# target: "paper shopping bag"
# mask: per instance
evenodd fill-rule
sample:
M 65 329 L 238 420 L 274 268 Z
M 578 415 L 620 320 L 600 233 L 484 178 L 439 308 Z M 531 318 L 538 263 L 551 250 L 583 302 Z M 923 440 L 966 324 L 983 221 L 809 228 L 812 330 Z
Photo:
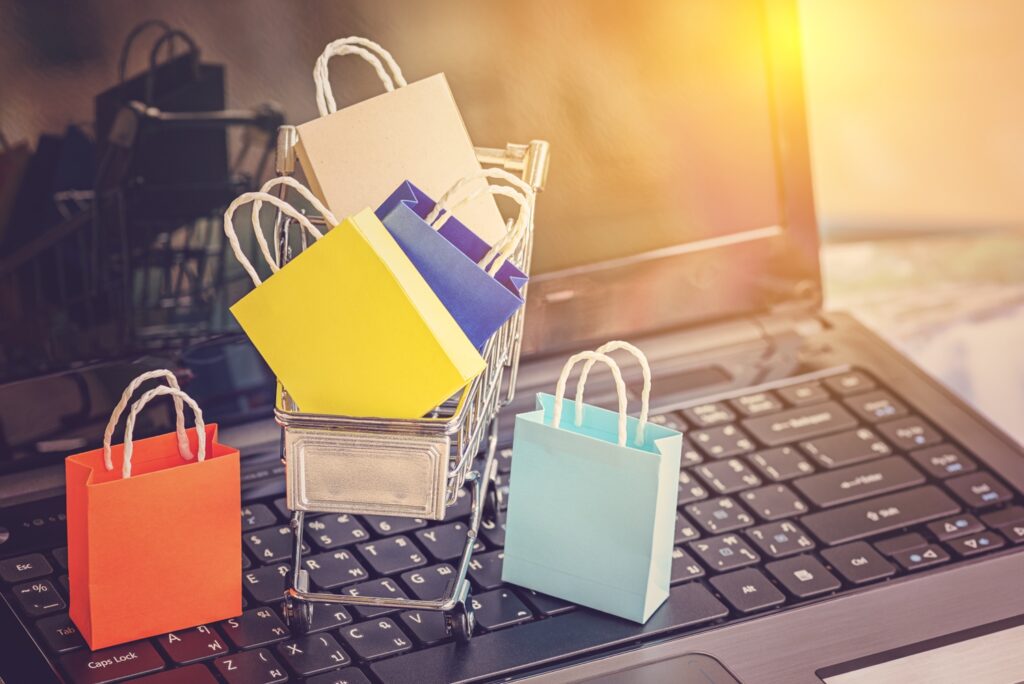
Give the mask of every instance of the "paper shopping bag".
M 445 77 L 441 73 L 408 85 L 390 54 L 374 42 L 352 37 L 330 43 L 317 61 L 315 76 L 320 117 L 297 127 L 298 139 L 296 150 L 310 186 L 336 216 L 348 216 L 367 206 L 379 204 L 404 180 L 413 178 L 427 194 L 438 197 L 458 180 L 480 169 L 473 146 Z M 341 109 L 336 106 L 327 73 L 327 64 L 332 56 L 355 54 L 369 62 L 377 71 L 387 92 Z M 489 244 L 496 244 L 505 234 L 504 224 L 491 196 L 479 196 L 461 212 L 464 223 Z M 381 60 L 391 69 L 392 75 L 384 70 Z
M 123 445 L 111 446 L 106 460 L 104 447 L 66 458 L 68 565 L 70 589 L 70 616 L 92 650 L 240 615 L 241 611 L 241 577 L 238 564 L 241 554 L 239 451 L 217 441 L 217 425 L 205 425 L 195 403 L 178 389 L 160 386 L 149 391 L 131 408 Z M 149 400 L 166 393 L 184 400 L 195 412 L 196 426 L 186 431 L 179 420 L 179 432 L 133 441 L 132 433 L 136 416 Z M 104 444 L 110 445 L 111 424 Z M 116 422 L 120 411 L 116 410 L 111 422 Z
M 614 361 L 602 353 L 584 352 L 571 358 L 564 369 L 555 395 L 538 394 L 537 410 L 516 416 L 502 580 L 641 623 L 645 622 L 668 597 L 682 435 L 677 431 L 646 421 L 646 403 L 640 419 L 626 416 L 625 388 Z M 577 401 L 563 400 L 567 375 L 577 360 L 597 359 L 611 366 L 619 395 L 619 412 L 583 404 L 578 393 Z
M 453 395 L 484 369 L 484 360 L 374 213 L 368 208 L 344 220 L 323 236 L 288 203 L 265 193 L 246 193 L 232 203 L 225 216 L 225 227 L 234 248 L 237 243 L 230 216 L 241 203 L 252 200 L 269 201 L 300 222 L 318 240 L 262 283 L 253 269 L 250 273 L 257 287 L 232 306 L 230 310 L 302 412 L 309 413 L 388 418 L 419 418 Z M 252 269 L 239 249 L 236 254 L 248 271 Z M 328 212 L 327 221 L 334 224 L 334 217 Z
M 481 349 L 487 341 L 524 303 L 522 290 L 529 278 L 505 257 L 500 264 L 492 264 L 490 247 L 449 212 L 438 220 L 444 224 L 438 229 L 424 220 L 437 205 L 432 199 L 410 182 L 406 181 L 377 209 L 376 214 L 475 347 Z M 525 216 L 521 215 L 513 230 L 525 229 L 524 222 L 529 220 L 529 201 L 516 191 L 496 185 L 495 190 L 509 191 L 522 203 Z M 515 244 L 509 240 L 508 245 L 514 248 Z

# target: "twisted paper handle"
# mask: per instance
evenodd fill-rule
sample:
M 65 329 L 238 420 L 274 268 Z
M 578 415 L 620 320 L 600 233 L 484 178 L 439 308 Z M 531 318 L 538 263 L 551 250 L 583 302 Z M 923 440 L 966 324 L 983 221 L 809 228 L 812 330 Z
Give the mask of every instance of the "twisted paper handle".
M 387 92 L 391 92 L 397 87 L 405 87 L 407 83 L 399 66 L 390 53 L 380 45 L 365 38 L 354 36 L 336 40 L 328 44 L 314 65 L 313 76 L 316 89 L 316 102 L 320 116 L 326 116 L 338 110 L 329 78 L 329 62 L 332 57 L 354 54 L 362 58 L 373 67 Z
M 176 377 L 170 370 L 160 369 L 146 372 L 133 379 L 123 393 L 119 401 L 114 408 L 105 430 L 103 440 L 104 463 L 107 470 L 113 470 L 111 451 L 111 444 L 113 433 L 120 418 L 131 397 L 141 384 L 151 379 L 164 378 L 172 389 L 181 390 Z M 191 460 L 192 456 L 189 444 L 185 430 L 182 399 L 175 395 L 173 399 L 176 418 L 176 430 L 179 452 L 184 460 Z
M 133 451 L 133 434 L 136 420 L 139 413 L 155 396 L 170 395 L 183 401 L 193 410 L 198 444 L 197 455 L 197 462 L 203 462 L 206 454 L 206 444 L 205 425 L 202 417 L 202 413 L 195 401 L 181 390 L 166 386 L 157 386 L 143 394 L 137 402 L 132 406 L 126 424 L 123 454 L 122 476 L 125 480 L 131 476 L 131 459 Z
M 569 375 L 576 364 L 587 359 L 589 362 L 600 361 L 608 366 L 612 373 L 616 386 L 618 401 L 618 446 L 625 446 L 627 435 L 627 399 L 625 387 L 620 371 L 615 361 L 605 354 L 592 351 L 585 351 L 573 355 L 566 363 L 563 368 L 556 387 L 555 399 L 552 418 L 552 426 L 560 427 L 563 401 Z M 582 401 L 583 390 L 585 383 L 585 378 L 581 377 L 577 392 L 577 402 Z M 582 412 L 578 412 L 575 424 L 578 426 L 582 424 Z
M 641 367 L 644 384 L 641 397 L 641 409 L 635 441 L 638 446 L 644 444 L 644 434 L 649 414 L 649 406 L 651 386 L 651 373 L 649 364 L 646 357 L 642 351 L 630 343 L 623 341 L 618 340 L 605 343 L 596 350 L 597 353 L 606 354 L 619 349 L 627 351 L 635 356 Z M 582 400 L 583 390 L 586 380 L 596 360 L 589 358 L 583 368 L 577 390 L 575 419 L 577 425 L 581 424 L 583 416 Z

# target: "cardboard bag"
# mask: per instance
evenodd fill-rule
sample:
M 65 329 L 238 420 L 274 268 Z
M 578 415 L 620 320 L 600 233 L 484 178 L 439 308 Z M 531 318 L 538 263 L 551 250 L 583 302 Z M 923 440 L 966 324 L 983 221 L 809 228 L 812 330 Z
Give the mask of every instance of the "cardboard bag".
M 460 179 L 481 169 L 475 151 L 444 75 L 438 74 L 407 85 L 400 69 L 388 52 L 372 41 L 353 37 L 338 40 L 328 45 L 318 60 L 314 72 L 320 118 L 298 126 L 297 153 L 311 188 L 338 217 L 354 214 L 367 205 L 376 206 L 404 180 L 413 179 L 425 193 L 438 197 Z M 327 64 L 332 56 L 356 54 L 374 66 L 387 92 L 341 109 L 337 108 L 329 81 Z M 505 235 L 504 224 L 491 196 L 479 196 L 464 208 L 461 219 L 490 246 L 496 243 Z M 386 71 L 381 60 L 389 67 L 391 74 Z
M 627 416 L 625 388 L 616 363 L 602 352 L 622 348 L 641 353 L 629 343 L 613 342 L 596 352 L 584 352 L 571 357 L 563 369 L 555 395 L 537 394 L 537 410 L 516 416 L 502 580 L 641 623 L 645 622 L 669 596 L 669 589 L 682 436 L 678 431 L 647 422 L 650 374 L 640 354 L 646 377 L 640 419 Z M 585 358 L 591 365 L 596 359 L 609 366 L 615 378 L 619 407 L 618 413 L 582 403 L 582 393 L 589 367 L 584 367 L 575 401 L 563 400 L 567 378 L 574 365 Z M 562 420 L 563 404 L 571 419 Z
M 437 203 L 409 181 L 403 183 L 377 210 L 376 214 L 475 347 L 479 349 L 524 303 L 523 290 L 529 278 L 508 260 L 527 230 L 530 220 L 532 189 L 507 172 L 495 169 L 490 172 L 509 176 L 525 186 L 526 195 L 506 186 L 485 185 L 486 191 L 514 198 L 522 206 L 519 217 L 503 240 L 492 249 L 452 214 L 453 210 L 471 196 L 453 197 L 452 192 L 463 187 L 460 182 L 446 196 L 447 202 Z
M 109 423 L 102 448 L 66 458 L 68 564 L 70 591 L 70 617 L 93 650 L 236 616 L 241 613 L 241 577 L 238 564 L 241 554 L 239 451 L 217 441 L 217 425 L 204 425 L 199 407 L 178 388 L 169 371 L 156 371 L 139 376 L 126 390 Z M 137 415 L 152 398 L 169 394 L 176 400 L 177 433 L 133 441 L 132 434 Z M 110 446 L 112 432 L 132 392 L 143 380 L 166 375 L 173 386 L 158 386 L 146 392 L 130 410 L 123 445 Z M 182 400 L 194 410 L 196 427 L 184 430 Z
M 421 417 L 457 392 L 484 369 L 484 360 L 374 213 L 367 208 L 346 219 L 324 235 L 290 204 L 265 192 L 243 194 L 228 207 L 223 224 L 235 254 L 257 287 L 231 307 L 231 312 L 303 413 L 410 419 Z M 278 269 L 257 221 L 253 221 L 258 243 L 274 274 L 263 282 L 240 249 L 231 216 L 242 203 L 259 200 L 270 202 L 299 222 L 316 241 L 282 268 Z M 338 220 L 293 178 L 279 178 L 266 183 L 264 190 L 283 182 L 304 192 L 332 227 Z

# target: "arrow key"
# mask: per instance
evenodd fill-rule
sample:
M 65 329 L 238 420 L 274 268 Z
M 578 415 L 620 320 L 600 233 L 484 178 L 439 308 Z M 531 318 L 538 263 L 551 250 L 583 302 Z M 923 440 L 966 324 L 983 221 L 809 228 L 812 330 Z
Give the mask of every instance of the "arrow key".
M 1004 546 L 1005 542 L 1003 538 L 998 532 L 992 531 L 985 531 L 954 540 L 948 543 L 951 549 L 960 557 L 965 558 L 973 556 L 1000 548 Z
M 892 557 L 900 566 L 909 571 L 915 571 L 948 561 L 951 557 L 939 546 L 934 544 L 930 544 L 922 548 L 902 551 L 895 553 Z
M 935 536 L 940 541 L 946 541 L 969 534 L 973 534 L 985 530 L 984 526 L 973 516 L 968 514 L 964 514 L 949 517 L 929 524 L 928 528 Z

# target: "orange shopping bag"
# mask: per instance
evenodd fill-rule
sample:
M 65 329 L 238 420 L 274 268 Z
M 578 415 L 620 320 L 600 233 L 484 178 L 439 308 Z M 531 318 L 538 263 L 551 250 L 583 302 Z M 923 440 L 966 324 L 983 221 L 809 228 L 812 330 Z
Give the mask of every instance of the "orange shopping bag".
M 241 614 L 241 540 L 239 451 L 217 441 L 217 425 L 204 425 L 199 407 L 179 388 L 170 371 L 155 371 L 141 375 L 129 385 L 112 415 L 104 436 L 104 447 L 66 458 L 68 563 L 70 590 L 70 616 L 93 650 Z M 133 442 L 132 435 L 137 415 L 150 400 L 163 394 L 173 397 L 177 416 L 176 432 Z M 124 445 L 109 446 L 113 430 L 134 390 L 145 380 L 165 376 L 172 385 L 152 387 L 132 407 L 125 427 Z M 185 431 L 182 401 L 193 409 L 196 426 Z

